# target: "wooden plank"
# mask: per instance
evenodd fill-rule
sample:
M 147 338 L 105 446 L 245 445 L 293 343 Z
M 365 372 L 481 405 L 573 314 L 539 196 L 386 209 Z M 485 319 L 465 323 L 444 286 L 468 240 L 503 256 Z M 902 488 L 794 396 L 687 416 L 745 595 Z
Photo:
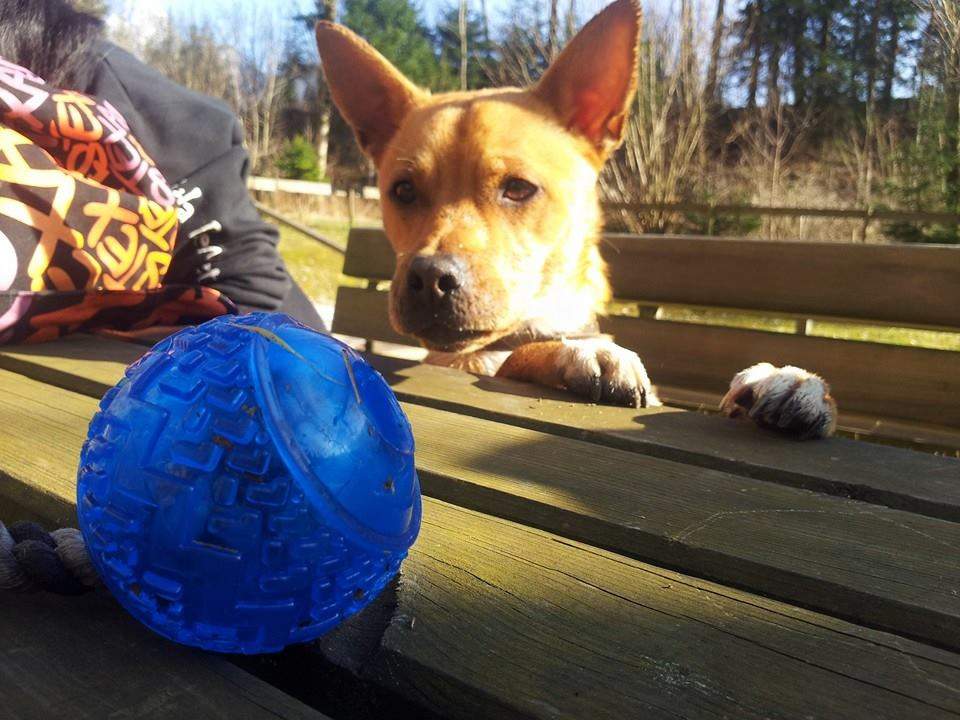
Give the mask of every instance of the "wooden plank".
M 398 334 L 390 325 L 387 310 L 388 293 L 375 290 L 342 286 L 338 288 L 332 331 L 338 334 L 388 342 L 403 345 L 417 345 L 413 338 Z
M 758 718 L 860 717 L 921 718 L 958 712 L 954 655 L 910 657 L 882 670 L 884 677 L 872 674 L 889 651 L 905 652 L 904 642 L 789 607 L 659 569 L 523 527 L 436 502 L 426 502 L 422 537 L 403 568 L 396 607 L 375 652 L 360 665 L 361 676 L 390 685 L 409 697 L 419 697 L 434 711 L 448 717 L 640 718 L 715 717 Z M 933 696 L 917 697 L 930 683 L 942 683 Z M 935 659 L 937 674 L 929 674 Z
M 708 415 L 665 408 L 638 411 L 589 404 L 571 399 L 567 394 L 507 380 L 479 377 L 446 368 L 412 364 L 388 358 L 373 356 L 368 359 L 383 374 L 401 400 L 553 434 L 735 474 L 856 499 L 960 522 L 960 464 L 956 459 L 836 438 L 810 443 L 793 442 L 746 424 Z
M 363 679 L 377 682 L 449 717 L 621 718 L 626 717 L 764 717 L 929 718 L 960 716 L 960 657 L 921 644 L 651 566 L 479 513 L 428 500 L 425 504 L 423 533 L 403 569 L 394 609 L 380 627 L 380 639 L 371 652 L 350 661 Z M 80 441 L 84 424 L 69 420 L 43 434 L 44 440 L 60 448 Z M 69 392 L 51 388 L 36 408 L 60 402 Z M 61 465 L 63 483 L 72 477 L 72 468 Z M 296 671 L 303 673 L 303 653 L 298 653 Z M 17 482 L 36 483 L 21 476 Z
M 840 340 L 734 328 L 616 316 L 601 318 L 601 329 L 615 336 L 620 343 L 639 352 L 655 384 L 714 393 L 723 392 L 736 372 L 760 361 L 797 365 L 824 375 L 830 382 L 842 412 L 960 428 L 960 353 L 922 348 Z M 394 332 L 387 317 L 388 294 L 375 290 L 339 287 L 333 328 L 336 333 L 401 344 L 414 344 L 411 339 Z
M 404 404 L 418 440 L 417 465 L 427 494 L 656 563 L 828 612 L 834 615 L 960 650 L 960 525 L 926 517 L 737 476 L 416 405 Z M 73 468 L 87 422 L 81 409 L 86 402 L 88 418 L 96 408 L 93 400 L 0 371 L 0 423 L 8 423 L 15 417 L 32 417 L 33 430 L 19 439 L 1 465 L 21 485 L 39 484 L 62 499 L 72 491 L 72 472 L 64 476 L 63 467 Z M 44 458 L 51 471 L 39 475 L 22 454 L 41 427 L 44 437 L 73 437 L 75 444 L 51 445 Z M 77 413 L 64 414 L 60 407 L 77 408 Z
M 646 302 L 720 307 L 795 315 L 844 318 L 960 329 L 960 248 L 946 246 L 862 245 L 831 243 L 760 241 L 679 236 L 606 234 L 601 246 L 616 297 Z M 395 264 L 393 252 L 381 228 L 367 228 L 351 231 L 344 273 L 363 278 L 391 279 Z
M 785 313 L 960 328 L 960 248 L 948 247 L 759 241 L 673 236 L 610 235 L 604 237 L 604 251 L 616 297 L 654 302 L 726 307 Z
M 344 275 L 369 279 L 388 280 L 392 278 L 395 267 L 395 255 L 381 227 L 352 227 L 348 236 L 346 257 L 342 271 Z
M 368 356 L 402 400 L 667 459 L 902 509 L 960 522 L 960 468 L 954 459 L 836 438 L 816 443 L 796 443 L 746 424 L 668 408 L 638 411 L 583 403 L 562 392 L 502 379 L 478 377 L 451 369 L 421 365 L 385 357 Z M 143 347 L 90 336 L 76 335 L 57 342 L 33 346 L 0 348 L 0 367 L 96 398 L 119 380 L 126 365 L 141 356 Z M 694 408 L 698 402 L 716 403 L 717 395 L 685 393 L 683 400 Z
M 403 402 L 423 405 L 744 476 L 851 498 L 960 522 L 960 465 L 953 459 L 838 438 L 812 443 L 796 443 L 746 424 L 664 407 L 639 411 L 584 403 L 563 392 L 498 378 L 479 377 L 447 368 L 423 365 L 375 355 L 367 358 L 385 377 Z M 75 335 L 56 342 L 24 347 L 0 347 L 0 367 L 96 398 L 119 380 L 127 364 L 141 357 L 144 347 L 86 335 Z M 686 392 L 681 398 L 687 405 L 716 404 L 719 395 Z M 870 428 L 857 426 L 864 434 Z
M 223 659 L 165 641 L 138 623 L 103 591 L 80 597 L 65 597 L 46 594 L 23 595 L 10 593 L 3 595 L 0 621 L 0 693 L 3 717 L 19 720 L 130 718 L 204 718 L 230 720 L 276 718 L 324 720 L 324 716 Z
M 759 361 L 796 365 L 822 375 L 829 381 L 840 407 L 855 412 L 939 424 L 954 427 L 960 426 L 960 353 L 920 348 L 841 340 L 685 323 L 612 316 L 601 320 L 601 329 L 614 335 L 619 343 L 638 352 L 654 382 L 692 389 L 723 392 L 736 372 Z

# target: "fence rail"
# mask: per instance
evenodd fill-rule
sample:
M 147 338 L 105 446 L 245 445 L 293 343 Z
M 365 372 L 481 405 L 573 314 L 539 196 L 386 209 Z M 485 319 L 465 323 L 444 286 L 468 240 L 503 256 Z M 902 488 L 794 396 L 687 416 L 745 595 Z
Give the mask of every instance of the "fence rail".
M 712 234 L 715 218 L 726 216 L 810 217 L 858 220 L 862 221 L 861 235 L 865 235 L 870 224 L 874 222 L 910 222 L 960 225 L 960 214 L 945 212 L 908 211 L 871 208 L 819 208 L 680 202 L 609 202 L 602 202 L 603 210 L 610 212 L 645 212 L 688 213 L 708 216 L 708 234 Z M 281 179 L 254 176 L 249 178 L 249 188 L 262 192 L 280 192 L 318 196 L 360 197 L 369 200 L 379 200 L 379 189 L 370 185 L 358 191 L 335 191 L 329 183 Z

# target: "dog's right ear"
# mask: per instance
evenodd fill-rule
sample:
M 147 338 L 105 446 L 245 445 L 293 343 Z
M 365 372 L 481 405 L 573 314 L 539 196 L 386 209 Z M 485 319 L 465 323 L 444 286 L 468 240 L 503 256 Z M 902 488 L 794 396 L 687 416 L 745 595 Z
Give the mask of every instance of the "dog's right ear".
M 601 162 L 618 146 L 623 137 L 627 117 L 637 82 L 638 45 L 640 36 L 641 12 L 638 0 L 616 0 L 584 26 L 549 68 L 532 91 L 549 104 L 565 127 L 587 139 L 594 147 Z
M 427 94 L 413 84 L 371 45 L 343 26 L 326 21 L 319 21 L 316 26 L 316 37 L 324 74 L 334 102 L 353 130 L 362 149 L 375 163 L 379 163 L 383 152 L 408 113 Z

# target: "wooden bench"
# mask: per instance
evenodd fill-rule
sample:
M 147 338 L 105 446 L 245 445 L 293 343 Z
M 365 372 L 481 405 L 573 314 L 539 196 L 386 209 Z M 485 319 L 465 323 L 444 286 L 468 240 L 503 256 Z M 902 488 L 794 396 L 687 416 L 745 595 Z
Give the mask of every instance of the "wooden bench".
M 806 332 L 822 320 L 960 332 L 960 248 L 944 246 L 892 246 L 758 241 L 672 236 L 606 235 L 602 246 L 617 303 L 617 313 L 602 319 L 602 329 L 639 354 L 666 402 L 685 408 L 715 408 L 734 373 L 759 361 L 797 365 L 819 373 L 829 380 L 841 409 L 840 428 L 849 434 L 925 445 L 955 453 L 960 447 L 960 352 L 812 336 Z M 376 228 L 354 228 L 350 234 L 343 274 L 366 281 L 367 288 L 341 287 L 338 292 L 333 331 L 375 341 L 410 345 L 411 340 L 395 333 L 387 321 L 387 295 L 379 286 L 393 276 L 394 256 L 382 231 Z M 783 320 L 791 332 L 777 332 L 729 326 L 738 313 Z M 667 320 L 678 307 L 729 311 L 713 324 Z
M 371 356 L 397 393 L 413 425 L 425 498 L 422 534 L 392 588 L 365 612 L 320 642 L 244 663 L 240 680 L 222 670 L 225 660 L 174 647 L 149 635 L 104 598 L 74 601 L 67 612 L 48 609 L 53 599 L 1 598 L 5 644 L 0 644 L 0 695 L 16 717 L 107 716 L 95 693 L 106 692 L 116 715 L 189 716 L 189 710 L 147 712 L 184 682 L 200 702 L 218 702 L 216 677 L 254 689 L 234 702 L 258 701 L 263 716 L 290 716 L 287 693 L 336 717 L 547 718 L 946 718 L 960 715 L 960 462 L 955 459 L 841 439 L 797 444 L 722 418 L 668 408 L 638 411 L 590 406 L 541 388 Z M 146 349 L 110 340 L 78 336 L 44 346 L 0 349 L 0 519 L 33 516 L 52 524 L 73 523 L 76 459 L 98 399 Z M 151 691 L 159 648 L 169 651 L 169 667 L 187 658 L 179 676 L 161 673 L 160 690 Z M 121 634 L 126 655 L 101 649 L 91 635 Z M 324 691 L 335 681 L 352 687 L 334 713 Z M 37 669 L 47 662 L 57 677 L 44 677 Z

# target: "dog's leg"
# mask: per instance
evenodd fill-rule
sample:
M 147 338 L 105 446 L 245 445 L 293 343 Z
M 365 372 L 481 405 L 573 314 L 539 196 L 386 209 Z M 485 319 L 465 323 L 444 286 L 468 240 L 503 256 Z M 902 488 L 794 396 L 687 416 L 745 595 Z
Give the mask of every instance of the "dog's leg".
M 514 350 L 497 372 L 497 376 L 565 389 L 596 402 L 631 407 L 660 406 L 660 402 L 643 365 L 636 353 L 621 347 L 607 338 L 596 338 L 529 343 Z
M 762 427 L 768 428 L 804 439 L 820 438 L 830 436 L 835 431 L 837 415 L 836 403 L 830 394 L 830 387 L 821 377 L 796 367 L 786 366 L 778 368 L 769 363 L 761 363 L 739 372 L 731 382 L 729 390 L 721 404 L 721 410 L 728 416 L 750 418 Z

